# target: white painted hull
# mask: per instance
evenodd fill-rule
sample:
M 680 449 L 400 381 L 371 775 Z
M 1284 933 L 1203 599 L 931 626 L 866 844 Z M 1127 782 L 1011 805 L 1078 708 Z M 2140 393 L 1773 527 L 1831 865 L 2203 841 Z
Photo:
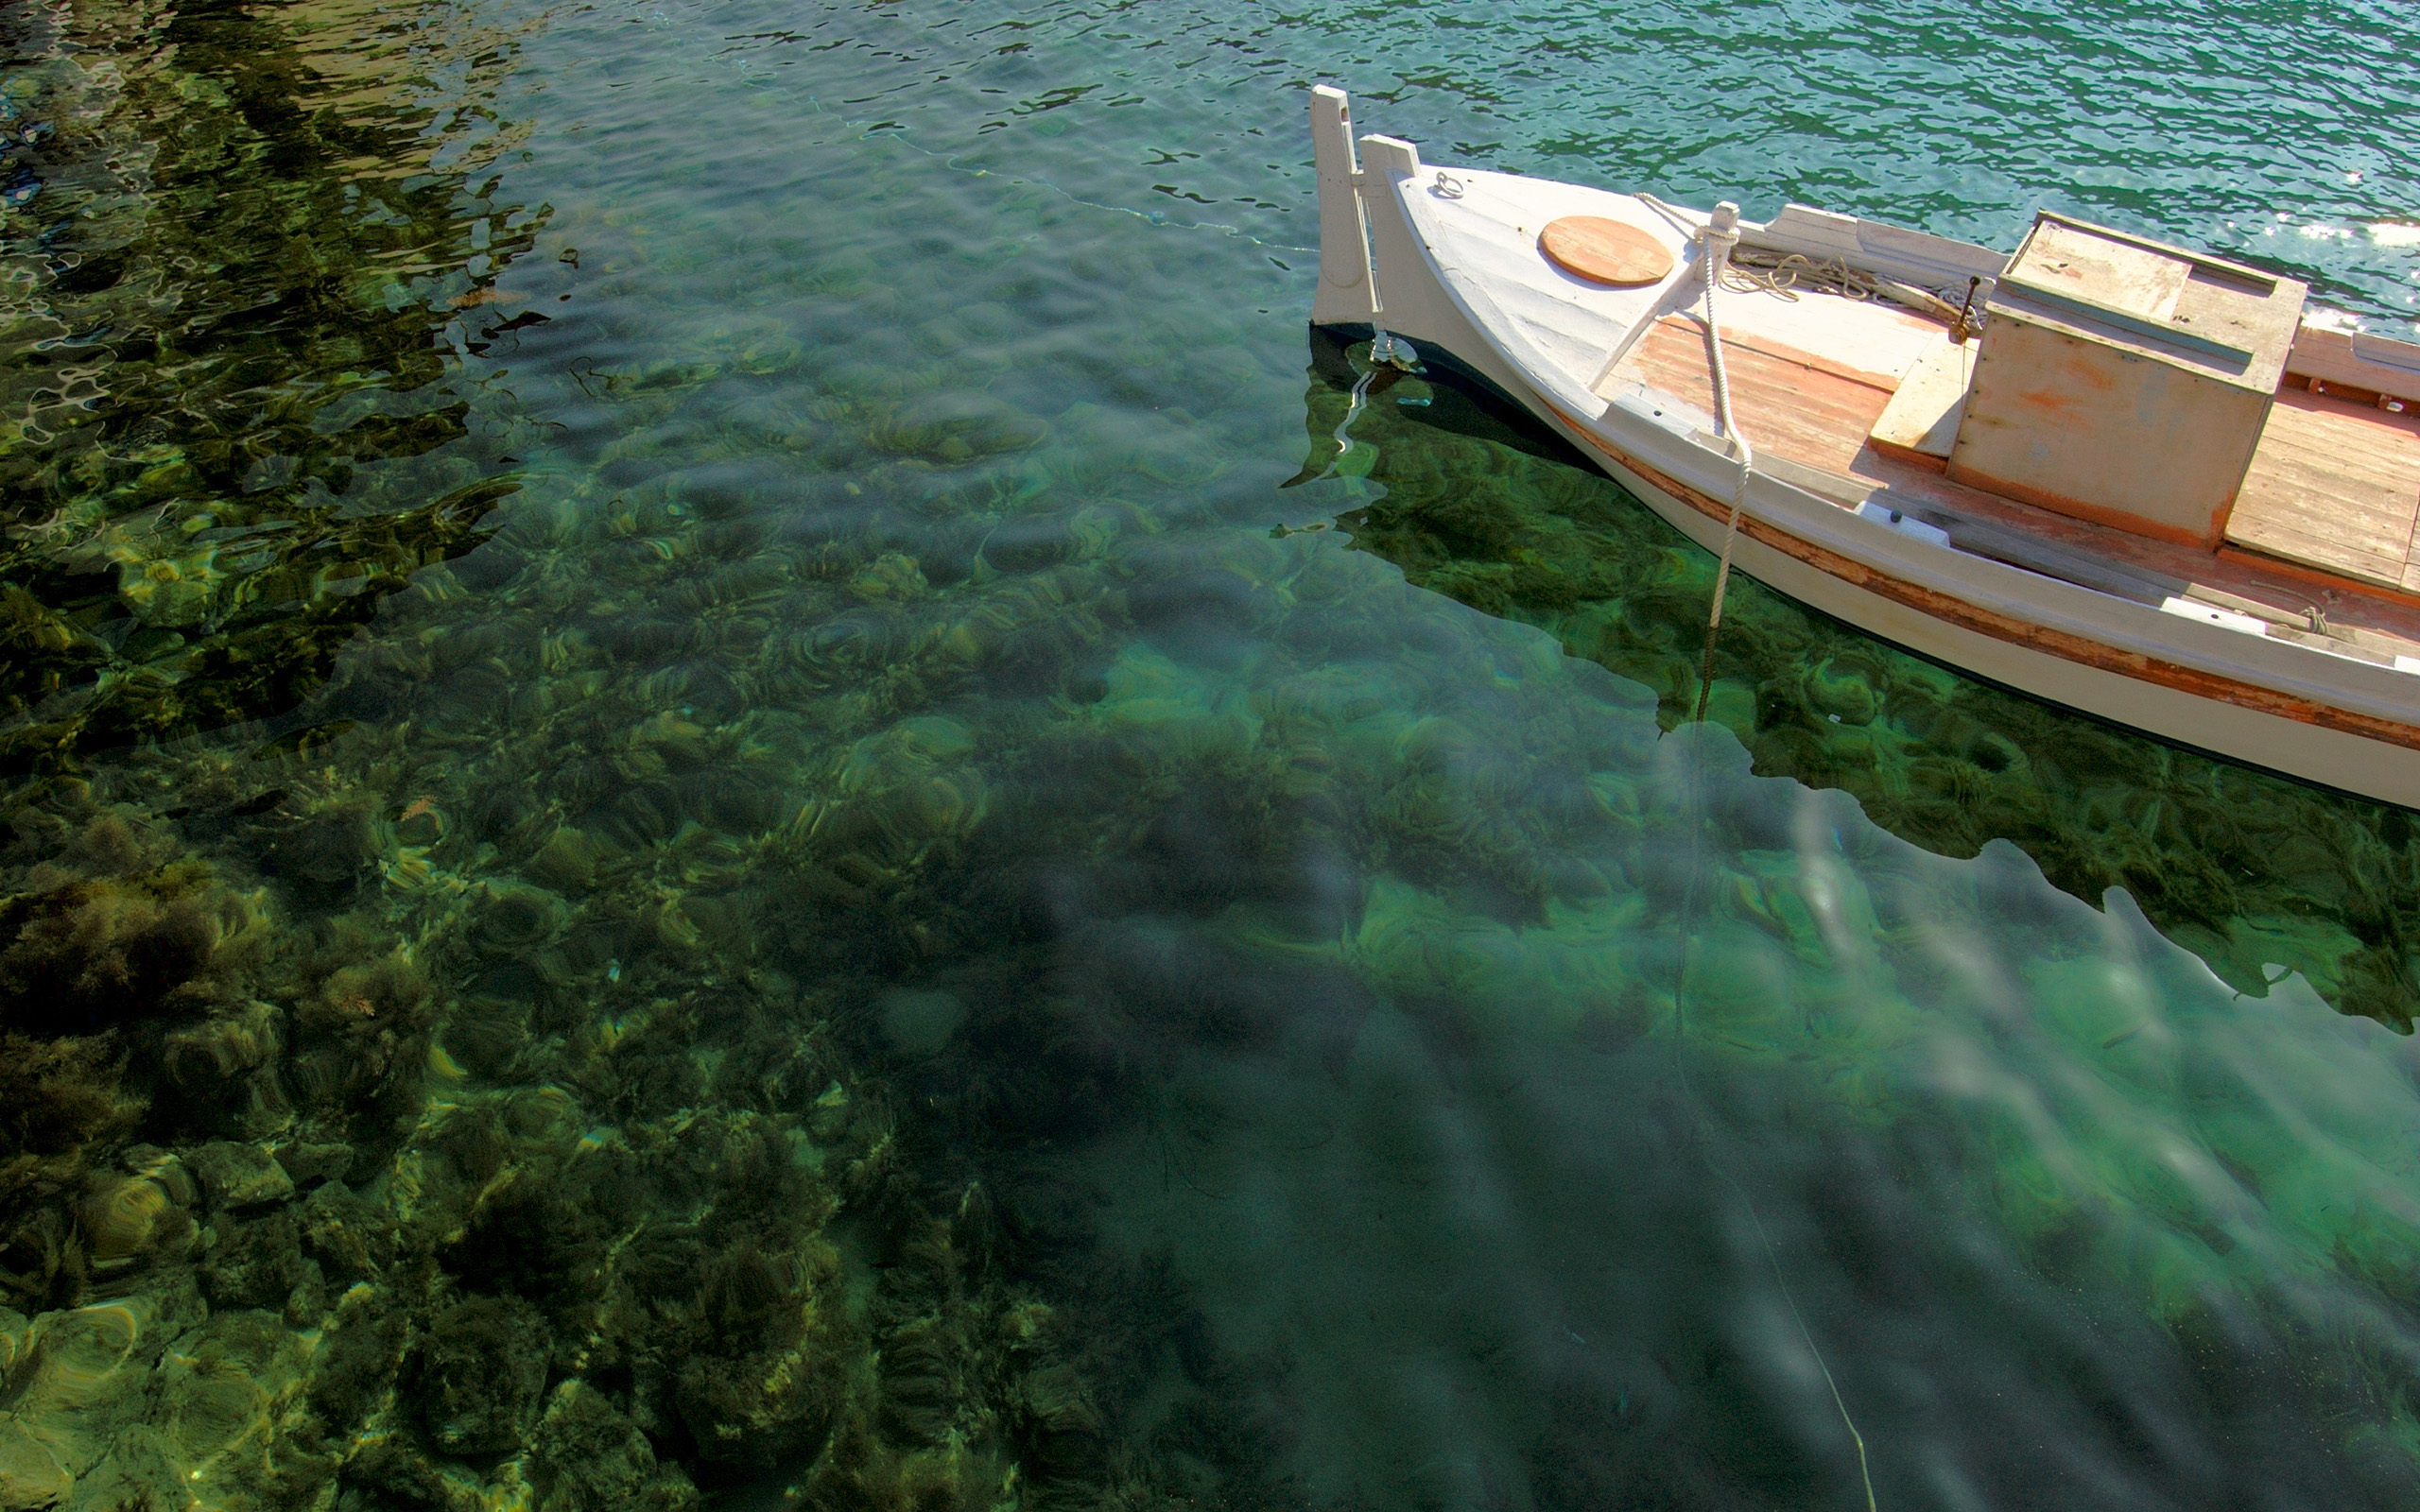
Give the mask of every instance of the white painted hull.
M 2420 673 L 2342 657 L 2188 617 L 1911 537 L 1761 472 L 1751 480 L 1733 557 L 1737 568 L 1796 600 L 1930 659 L 2028 694 L 2195 748 L 2374 799 L 2420 809 Z M 1454 197 L 1443 203 L 1409 145 L 1370 136 L 1353 163 L 1340 94 L 1314 105 L 1315 131 L 1322 128 L 1322 274 L 1314 324 L 1372 324 L 1449 353 L 1502 388 L 1703 547 L 1719 552 L 1737 470 L 1683 413 L 1653 414 L 1651 393 L 1627 404 L 1599 397 L 1586 375 L 1658 295 L 1650 289 L 1619 308 L 1611 295 L 1558 306 L 1510 261 L 1512 238 L 1486 235 Z M 1512 204 L 1536 201 L 1549 191 L 1611 199 L 1598 192 L 1452 169 L 1459 184 L 1498 187 Z M 1961 272 L 1959 257 L 1992 253 L 1899 232 L 1910 265 Z
M 2233 760 L 2410 807 L 2420 807 L 2420 751 L 2245 708 L 2086 665 L 1962 627 L 1872 593 L 1751 540 L 1734 544 L 1736 567 L 1791 598 L 1942 663 L 2072 709 Z M 1613 460 L 1599 457 L 1603 469 L 1711 553 L 1720 550 L 1722 527 Z M 1549 422 L 1585 447 L 1582 438 L 1548 416 Z

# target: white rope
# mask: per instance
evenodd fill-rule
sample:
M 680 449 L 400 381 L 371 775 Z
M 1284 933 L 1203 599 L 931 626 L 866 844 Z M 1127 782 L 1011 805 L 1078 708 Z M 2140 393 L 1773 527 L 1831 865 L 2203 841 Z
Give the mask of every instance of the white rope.
M 1634 197 L 1657 213 L 1677 229 L 1685 238 L 1697 235 L 1699 224 L 1693 215 L 1650 193 L 1640 192 Z
M 1754 464 L 1753 446 L 1737 427 L 1732 411 L 1726 367 L 1715 308 L 1715 294 L 1738 238 L 1738 206 L 1723 201 L 1700 232 L 1703 318 L 1718 434 L 1729 442 L 1737 465 L 1737 472 L 1712 598 L 1702 663 L 1701 687 L 1694 716 L 1700 723 L 1705 719 L 1710 697 L 1715 652 L 1739 522 Z
M 1710 694 L 1715 652 L 1739 522 L 1754 464 L 1754 448 L 1735 421 L 1714 298 L 1737 240 L 1738 208 L 1724 200 L 1700 232 L 1703 321 L 1718 434 L 1729 442 L 1738 467 L 1709 614 L 1695 720 L 1704 723 Z M 1818 1365 L 1840 1417 L 1855 1447 L 1868 1512 L 1877 1512 L 1866 1443 L 1796 1301 L 1752 1196 L 1727 1170 L 1721 1174 L 1744 1201 L 1772 1272 L 1804 1341 Z M 1695 935 L 1698 880 L 1705 866 L 1703 733 L 1697 747 L 1701 764 L 1696 787 L 1700 866 L 1692 868 L 1674 990 L 1675 1065 L 1677 1069 L 1691 942 Z

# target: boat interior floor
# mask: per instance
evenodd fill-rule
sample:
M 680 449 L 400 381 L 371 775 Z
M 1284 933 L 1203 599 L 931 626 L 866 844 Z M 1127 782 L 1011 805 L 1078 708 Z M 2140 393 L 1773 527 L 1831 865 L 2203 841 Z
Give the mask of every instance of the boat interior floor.
M 2420 418 L 2294 387 L 2278 392 L 2228 523 L 2229 543 L 2390 591 L 2420 594 L 2420 564 L 2412 560 L 2415 514 L 2420 512 Z
M 2225 544 L 2215 552 L 2133 535 L 1962 485 L 1928 468 L 1876 452 L 1868 437 L 1923 347 L 1947 339 L 1943 325 L 1895 306 L 1810 292 L 1789 299 L 1763 292 L 1726 296 L 1719 312 L 1734 412 L 1767 471 L 1850 507 L 1879 487 L 1949 530 L 1960 548 L 2152 602 L 2177 595 L 2256 615 L 2283 635 L 2367 661 L 2420 655 L 2420 563 L 2412 559 L 2415 513 L 2420 515 L 2420 418 L 2307 390 L 2294 377 L 2278 395 L 2232 516 Z M 1711 420 L 1712 397 L 1703 328 L 1691 316 L 1665 315 L 1597 388 L 1603 398 L 1644 387 L 1679 400 Z

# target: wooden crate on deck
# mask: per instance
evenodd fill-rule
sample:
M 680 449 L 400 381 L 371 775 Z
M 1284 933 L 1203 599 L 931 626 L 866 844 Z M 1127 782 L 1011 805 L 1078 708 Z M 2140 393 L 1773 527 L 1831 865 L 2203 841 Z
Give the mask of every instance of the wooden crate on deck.
M 2297 282 L 2045 211 L 2001 276 L 1989 301 L 1972 387 L 1947 467 L 1951 478 L 2067 514 L 2162 539 L 2217 547 L 2293 344 L 2308 286 Z

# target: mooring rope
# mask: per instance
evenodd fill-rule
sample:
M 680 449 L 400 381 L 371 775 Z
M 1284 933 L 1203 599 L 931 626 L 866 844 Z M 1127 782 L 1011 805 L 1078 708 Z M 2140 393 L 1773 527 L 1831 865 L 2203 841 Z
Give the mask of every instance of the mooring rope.
M 1701 685 L 1694 718 L 1703 723 L 1709 704 L 1715 654 L 1738 526 L 1754 462 L 1753 446 L 1738 429 L 1732 409 L 1727 372 L 1715 309 L 1715 292 L 1728 266 L 1730 253 L 1738 241 L 1738 207 L 1723 200 L 1700 232 L 1703 320 L 1718 432 L 1729 444 L 1738 467 L 1711 603 L 1702 662 Z
M 1738 466 L 1709 612 L 1695 721 L 1704 725 L 1710 697 L 1714 660 L 1740 517 L 1754 465 L 1754 449 L 1734 417 L 1715 304 L 1715 289 L 1722 282 L 1738 237 L 1738 208 L 1725 200 L 1701 229 L 1701 269 L 1703 276 L 1703 316 L 1718 435 L 1727 442 Z M 1717 1171 L 1745 1206 L 1772 1275 L 1804 1342 L 1817 1365 L 1855 1449 L 1867 1512 L 1878 1512 L 1866 1442 L 1801 1311 L 1752 1195 L 1731 1172 L 1718 1164 Z M 1705 730 L 1695 732 L 1697 767 L 1693 788 L 1697 816 L 1693 839 L 1699 853 L 1684 905 L 1674 993 L 1674 1066 L 1685 1089 L 1689 1081 L 1680 1054 L 1691 941 L 1695 934 L 1703 876 L 1711 864 L 1706 839 Z M 1700 1114 L 1711 1128 L 1712 1121 L 1700 1103 Z
M 1849 266 L 1841 255 L 1819 261 L 1803 253 L 1735 249 L 1724 270 L 1724 285 L 1737 293 L 1764 292 L 1795 303 L 1802 290 L 1831 295 L 1858 301 L 1870 301 L 1883 293 L 1881 283 L 1874 276 Z

